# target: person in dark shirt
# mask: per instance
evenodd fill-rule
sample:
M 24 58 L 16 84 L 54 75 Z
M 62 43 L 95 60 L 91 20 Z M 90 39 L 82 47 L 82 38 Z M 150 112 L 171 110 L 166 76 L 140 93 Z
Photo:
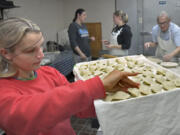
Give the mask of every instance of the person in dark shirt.
M 84 24 L 85 20 L 87 17 L 87 15 L 84 9 L 77 9 L 75 13 L 75 16 L 72 23 L 70 25 L 68 31 L 69 38 L 72 50 L 73 50 L 75 58 L 76 63 L 84 61 L 88 61 L 91 60 L 90 43 L 89 45 L 90 40 L 95 40 L 95 38 L 93 37 L 89 37 L 89 34 L 86 25 Z
M 130 48 L 131 44 L 132 34 L 131 29 L 129 25 L 127 25 L 128 19 L 128 15 L 122 11 L 121 10 L 117 10 L 119 11 L 114 12 L 113 17 L 114 24 L 116 25 L 113 29 L 111 33 L 111 37 L 110 41 L 104 40 L 103 41 L 106 46 L 109 50 L 109 52 L 111 55 L 120 56 L 124 56 L 128 55 L 128 49 Z

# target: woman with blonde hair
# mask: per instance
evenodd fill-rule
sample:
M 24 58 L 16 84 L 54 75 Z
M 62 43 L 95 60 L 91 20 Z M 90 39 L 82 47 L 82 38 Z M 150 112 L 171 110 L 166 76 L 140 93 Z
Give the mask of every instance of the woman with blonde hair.
M 110 91 L 127 90 L 128 87 L 138 87 L 138 84 L 131 81 L 128 77 L 137 74 L 125 73 L 115 70 L 102 80 L 98 76 L 85 81 L 78 81 L 73 83 L 69 83 L 64 76 L 55 69 L 47 66 L 40 66 L 40 63 L 44 56 L 43 51 L 43 46 L 44 40 L 43 35 L 38 26 L 31 21 L 21 18 L 11 18 L 0 21 L 0 55 L 1 59 L 0 64 L 0 111 L 0 128 L 4 130 L 9 135 L 76 135 L 70 124 L 70 117 L 73 115 L 77 115 L 81 117 L 88 117 L 95 116 L 93 102 L 95 99 L 104 98 L 106 91 Z
M 103 41 L 106 46 L 109 50 L 109 52 L 111 55 L 120 56 L 124 56 L 128 55 L 128 49 L 130 48 L 131 44 L 132 34 L 131 29 L 129 25 L 127 25 L 128 21 L 128 15 L 124 12 L 121 10 L 117 10 L 119 11 L 115 11 L 113 15 L 113 19 L 115 26 L 112 31 L 111 34 L 110 41 L 104 40 Z

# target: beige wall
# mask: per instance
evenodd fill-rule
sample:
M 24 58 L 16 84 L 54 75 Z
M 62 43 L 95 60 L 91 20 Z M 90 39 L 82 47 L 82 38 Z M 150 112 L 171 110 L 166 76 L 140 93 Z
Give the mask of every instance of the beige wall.
M 24 17 L 32 20 L 39 25 L 41 29 L 44 34 L 46 41 L 51 40 L 56 40 L 56 34 L 58 30 L 63 28 L 64 24 L 63 17 L 63 4 L 62 0 L 14 0 L 14 4 L 17 5 L 22 6 L 19 8 L 11 9 L 7 11 L 6 12 L 7 16 L 10 17 L 14 16 L 19 17 Z
M 109 38 L 109 35 L 112 30 L 113 25 L 113 21 L 112 17 L 113 13 L 115 10 L 115 0 L 65 0 L 64 3 L 64 21 L 65 27 L 68 27 L 70 23 L 71 23 L 75 13 L 75 10 L 78 8 L 83 8 L 86 10 L 87 14 L 87 22 L 101 22 L 102 24 L 102 35 L 103 39 L 105 39 Z

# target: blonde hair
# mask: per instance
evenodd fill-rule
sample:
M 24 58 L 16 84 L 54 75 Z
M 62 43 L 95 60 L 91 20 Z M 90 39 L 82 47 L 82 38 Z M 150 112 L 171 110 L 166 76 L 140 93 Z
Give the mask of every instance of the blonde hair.
M 128 22 L 128 15 L 124 12 L 122 10 L 118 10 L 114 12 L 115 17 L 116 16 L 120 16 L 123 22 L 126 23 Z
M 4 48 L 12 52 L 13 52 L 13 48 L 19 43 L 20 43 L 24 36 L 29 32 L 36 32 L 36 33 L 40 32 L 40 29 L 36 24 L 29 20 L 22 18 L 10 18 L 8 19 L 7 19 L 0 21 L 0 48 Z M 0 77 L 8 77 L 12 75 L 12 72 L 16 72 L 15 71 L 12 66 L 10 62 L 0 54 Z

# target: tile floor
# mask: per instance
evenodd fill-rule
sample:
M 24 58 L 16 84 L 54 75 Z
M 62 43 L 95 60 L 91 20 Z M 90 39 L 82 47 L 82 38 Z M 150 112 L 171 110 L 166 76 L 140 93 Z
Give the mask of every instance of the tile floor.
M 89 119 L 81 119 L 74 116 L 71 118 L 71 124 L 77 135 L 96 135 L 97 131 L 97 128 L 93 128 L 91 127 L 91 123 L 92 119 L 88 118 Z
M 81 119 L 74 116 L 71 118 L 71 124 L 73 128 L 76 133 L 76 135 L 96 135 L 97 131 L 97 128 L 91 128 L 91 123 L 92 119 L 88 118 L 89 119 Z M 6 135 L 1 129 L 0 130 L 0 135 Z

